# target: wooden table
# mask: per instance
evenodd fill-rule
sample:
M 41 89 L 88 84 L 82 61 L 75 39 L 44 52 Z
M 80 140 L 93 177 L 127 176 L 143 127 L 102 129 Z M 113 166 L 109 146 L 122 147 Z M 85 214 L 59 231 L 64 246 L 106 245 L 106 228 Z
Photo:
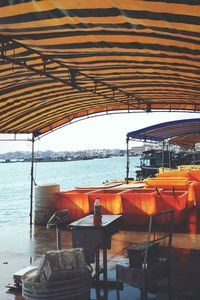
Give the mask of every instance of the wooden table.
M 100 273 L 103 273 L 103 283 L 104 287 L 107 286 L 107 249 L 111 249 L 111 241 L 112 235 L 118 232 L 121 218 L 121 215 L 102 215 L 102 221 L 98 224 L 94 223 L 93 219 L 93 215 L 89 215 L 74 222 L 69 225 L 72 231 L 72 241 L 73 247 L 80 247 L 84 249 L 86 263 L 90 264 L 95 262 L 95 275 L 96 283 L 99 284 L 100 282 Z M 103 252 L 103 267 L 104 268 L 100 269 L 100 248 Z

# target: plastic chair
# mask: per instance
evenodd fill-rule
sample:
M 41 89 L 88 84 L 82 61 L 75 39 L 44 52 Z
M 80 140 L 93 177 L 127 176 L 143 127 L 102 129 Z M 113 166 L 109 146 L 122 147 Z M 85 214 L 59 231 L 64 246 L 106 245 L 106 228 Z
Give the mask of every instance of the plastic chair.
M 126 283 L 141 290 L 141 300 L 147 300 L 148 290 L 154 286 L 156 282 L 166 277 L 168 280 L 168 299 L 171 299 L 171 269 L 170 264 L 171 250 L 173 229 L 174 217 L 174 210 L 167 210 L 150 216 L 149 225 L 148 236 L 147 241 L 141 244 L 134 246 L 128 248 L 129 264 L 116 264 L 117 300 L 121 299 L 120 298 L 120 289 L 121 283 Z M 160 229 L 159 223 L 159 219 L 164 220 L 166 225 Z

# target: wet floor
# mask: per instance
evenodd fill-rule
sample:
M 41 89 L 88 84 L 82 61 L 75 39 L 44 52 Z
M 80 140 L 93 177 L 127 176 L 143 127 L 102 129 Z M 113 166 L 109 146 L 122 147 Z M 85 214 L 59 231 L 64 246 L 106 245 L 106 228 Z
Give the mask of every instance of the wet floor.
M 5 225 L 0 225 L 1 235 L 0 260 L 0 300 L 23 300 L 21 293 L 17 293 L 6 287 L 9 284 L 13 285 L 13 274 L 18 271 L 27 266 L 32 265 L 38 266 L 45 251 L 56 249 L 56 233 L 54 228 L 48 230 L 43 227 L 33 226 L 31 229 L 28 224 L 18 224 L 14 226 L 9 226 Z M 186 226 L 181 228 L 176 228 L 173 237 L 172 275 L 172 289 L 173 299 L 182 300 L 200 300 L 200 286 L 199 282 L 200 274 L 200 239 L 199 218 L 194 210 L 188 217 L 188 222 Z M 146 232 L 137 228 L 123 228 L 112 237 L 112 248 L 108 252 L 108 257 L 109 279 L 115 280 L 115 267 L 118 262 L 127 260 L 127 247 L 134 243 L 143 242 L 146 238 Z M 156 292 L 148 294 L 149 299 L 163 300 L 167 299 L 167 285 L 164 279 L 157 287 Z M 121 292 L 121 300 L 127 300 L 131 299 L 135 300 L 140 299 L 140 295 L 139 290 L 124 284 L 124 288 Z M 72 247 L 70 230 L 62 229 L 61 234 L 62 248 L 66 248 L 70 249 Z M 116 299 L 116 290 L 109 290 L 108 296 L 108 300 L 112 300 Z M 93 288 L 91 291 L 91 300 L 96 299 L 96 292 Z

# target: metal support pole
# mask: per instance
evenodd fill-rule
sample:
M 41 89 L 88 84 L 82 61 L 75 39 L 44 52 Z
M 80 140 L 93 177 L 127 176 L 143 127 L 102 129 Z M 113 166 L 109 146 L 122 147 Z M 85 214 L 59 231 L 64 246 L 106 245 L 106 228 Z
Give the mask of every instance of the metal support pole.
M 127 157 L 126 172 L 126 182 L 128 185 L 129 171 L 129 138 L 126 139 L 127 147 L 126 153 Z
M 196 151 L 195 146 L 194 144 L 193 153 L 194 154 L 193 165 L 197 164 L 196 163 Z
M 162 154 L 162 172 L 164 172 L 164 147 L 165 145 L 163 140 Z
M 30 227 L 33 223 L 32 217 L 33 213 L 33 192 L 34 178 L 33 174 L 34 170 L 34 141 L 35 143 L 34 135 L 32 135 L 32 150 L 31 165 L 31 184 L 30 199 L 30 215 L 29 213 L 30 221 Z
M 169 167 L 170 171 L 172 167 L 171 160 L 171 149 L 169 144 L 168 146 L 169 160 Z
M 61 234 L 59 224 L 56 224 L 56 238 L 57 250 L 61 250 Z

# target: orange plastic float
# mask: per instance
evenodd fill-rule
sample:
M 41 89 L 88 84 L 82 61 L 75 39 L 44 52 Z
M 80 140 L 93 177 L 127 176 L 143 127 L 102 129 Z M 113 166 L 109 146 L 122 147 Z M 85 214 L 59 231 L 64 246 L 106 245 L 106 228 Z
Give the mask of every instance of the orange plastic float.
M 129 225 L 143 225 L 148 222 L 149 218 L 149 214 L 150 215 L 157 212 L 157 198 L 158 194 L 156 190 L 154 189 L 132 189 L 134 190 L 129 190 L 122 193 L 121 192 L 122 202 L 122 206 L 123 218 L 124 224 Z
M 195 204 L 200 209 L 200 170 L 190 171 L 175 171 L 157 174 L 155 178 L 149 178 L 144 180 L 145 186 L 144 188 L 132 188 L 130 189 L 117 187 L 113 188 L 83 188 L 57 193 L 56 206 L 56 210 L 68 209 L 70 213 L 70 222 L 81 218 L 93 212 L 95 199 L 98 195 L 101 205 L 101 214 L 123 214 L 124 225 L 142 225 L 148 221 L 150 214 L 157 213 L 163 210 L 174 208 L 175 214 L 175 225 L 180 225 L 184 221 L 187 209 L 192 208 Z M 166 220 L 162 220 L 163 225 Z
M 105 189 L 93 191 L 89 193 L 88 192 L 89 202 L 90 211 L 92 214 L 94 207 L 94 203 L 97 196 L 99 197 L 101 208 L 101 213 L 104 214 L 122 214 L 121 194 L 124 190 L 122 189 L 118 189 L 114 188 L 116 189 Z
M 165 190 L 185 191 L 188 191 L 188 197 L 187 208 L 191 208 L 195 206 L 198 198 L 199 185 L 197 182 L 185 179 L 175 178 L 170 177 L 164 178 L 166 177 L 161 177 L 159 178 L 149 178 L 144 180 L 146 188 L 147 187 L 162 188 Z
M 69 220 L 70 222 L 81 218 L 85 216 L 90 213 L 88 198 L 88 193 L 94 190 L 90 189 L 74 189 L 76 190 L 71 190 L 57 193 L 56 198 L 56 211 L 66 209 L 70 210 L 69 211 Z
M 171 177 L 175 178 L 177 177 L 181 179 L 190 179 L 189 171 L 182 171 L 176 170 L 173 170 L 165 172 L 160 172 L 156 174 L 156 178 L 160 178 L 163 177 L 168 178 L 168 177 L 172 178 Z
M 174 209 L 174 224 L 177 225 L 181 225 L 184 221 L 186 216 L 188 199 L 188 193 L 187 191 L 167 190 L 161 190 L 160 195 L 159 201 L 157 203 L 157 210 L 160 211 L 170 209 Z M 164 224 L 166 220 L 164 219 L 159 219 L 160 223 Z
M 200 170 L 192 170 L 188 171 L 191 181 L 192 180 L 196 180 L 194 181 L 200 182 Z

